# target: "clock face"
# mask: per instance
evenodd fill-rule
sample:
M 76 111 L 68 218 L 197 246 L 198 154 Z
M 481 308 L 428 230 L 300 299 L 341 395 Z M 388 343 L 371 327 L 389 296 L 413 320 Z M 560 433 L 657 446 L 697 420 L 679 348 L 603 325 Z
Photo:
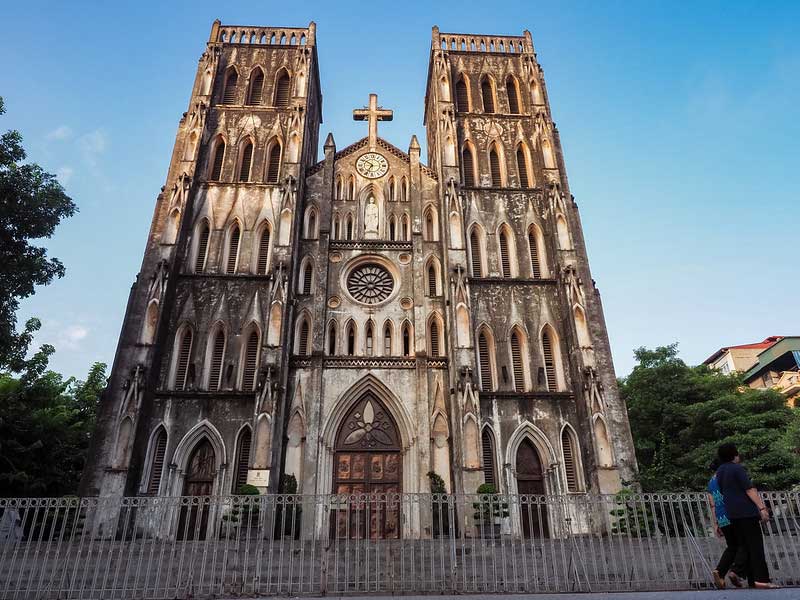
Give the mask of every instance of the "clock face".
M 359 157 L 356 164 L 357 169 L 362 176 L 372 179 L 385 175 L 388 170 L 388 163 L 384 156 L 378 153 L 372 152 L 368 152 Z

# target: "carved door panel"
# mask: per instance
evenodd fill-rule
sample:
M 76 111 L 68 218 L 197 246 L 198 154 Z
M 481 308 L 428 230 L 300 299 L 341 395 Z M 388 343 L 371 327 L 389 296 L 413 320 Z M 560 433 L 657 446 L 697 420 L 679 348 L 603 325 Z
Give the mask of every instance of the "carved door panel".
M 215 453 L 209 441 L 205 439 L 198 443 L 189 460 L 184 481 L 183 496 L 209 496 L 213 494 L 215 471 Z M 209 513 L 209 505 L 201 499 L 196 499 L 192 505 L 181 507 L 178 535 L 178 539 L 205 539 Z
M 537 496 L 545 494 L 544 475 L 539 454 L 531 441 L 526 439 L 519 446 L 516 458 L 516 471 L 518 491 L 519 495 L 528 495 Z M 535 497 L 520 498 L 521 505 L 520 516 L 522 523 L 523 534 L 526 538 L 535 537 L 549 537 L 547 512 L 546 505 Z
M 399 437 L 395 423 L 388 412 L 376 398 L 368 394 L 356 404 L 344 421 L 338 434 L 334 462 L 334 494 L 347 495 L 332 512 L 333 535 L 338 538 L 398 538 L 400 530 L 400 504 L 393 495 L 402 492 L 402 460 Z

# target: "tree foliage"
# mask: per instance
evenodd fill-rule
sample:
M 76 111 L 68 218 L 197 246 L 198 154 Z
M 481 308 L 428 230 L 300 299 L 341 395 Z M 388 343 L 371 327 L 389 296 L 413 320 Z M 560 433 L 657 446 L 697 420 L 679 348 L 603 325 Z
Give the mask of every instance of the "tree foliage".
M 653 349 L 638 348 L 635 352 L 637 363 L 630 375 L 620 381 L 620 390 L 626 402 L 639 466 L 639 482 L 645 491 L 703 490 L 709 476 L 709 465 L 720 443 L 736 442 L 754 482 L 761 489 L 786 489 L 800 482 L 800 456 L 797 449 L 800 438 L 800 413 L 788 407 L 782 395 L 774 390 L 757 390 L 746 386 L 738 374 L 724 375 L 703 365 L 694 367 L 686 365 L 678 356 L 677 344 Z
M 47 370 L 48 358 L 53 351 L 52 347 L 45 345 L 31 358 L 23 362 L 20 375 L 16 377 L 9 373 L 0 373 L 0 496 L 57 496 L 76 493 L 95 419 L 96 408 L 106 383 L 106 364 L 94 363 L 85 381 L 79 381 L 72 378 L 65 379 L 60 374 Z
M 31 240 L 50 238 L 63 218 L 71 216 L 78 210 L 54 175 L 47 173 L 38 164 L 22 164 L 26 156 L 19 131 L 10 130 L 0 136 L 0 369 L 21 372 L 32 334 L 39 328 L 38 321 L 30 320 L 21 334 L 16 332 L 16 313 L 20 300 L 35 294 L 35 286 L 49 284 L 53 279 L 64 275 L 64 265 L 56 258 L 48 258 L 46 248 L 31 244 Z M 5 114 L 4 104 L 0 97 L 0 115 Z

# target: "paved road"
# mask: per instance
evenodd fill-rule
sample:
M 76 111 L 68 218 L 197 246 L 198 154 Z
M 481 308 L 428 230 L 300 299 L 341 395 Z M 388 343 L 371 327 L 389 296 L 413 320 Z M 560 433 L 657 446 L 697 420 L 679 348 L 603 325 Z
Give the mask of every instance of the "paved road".
M 719 591 L 651 592 L 557 594 L 477 595 L 453 595 L 397 596 L 362 595 L 340 596 L 325 596 L 325 600 L 356 600 L 360 598 L 370 598 L 370 600 L 527 600 L 565 600 L 573 598 L 577 600 L 800 600 L 800 588 L 785 588 L 776 590 L 761 590 L 739 589 Z

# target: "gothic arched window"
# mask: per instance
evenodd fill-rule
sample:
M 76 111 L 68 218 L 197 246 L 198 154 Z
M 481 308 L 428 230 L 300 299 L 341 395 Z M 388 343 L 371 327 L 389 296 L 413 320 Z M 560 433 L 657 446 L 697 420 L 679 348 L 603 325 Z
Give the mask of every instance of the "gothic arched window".
M 437 317 L 432 317 L 429 322 L 429 356 L 434 357 L 438 357 L 442 355 L 443 351 L 444 341 L 441 336 L 442 336 L 441 326 Z
M 494 390 L 494 374 L 493 363 L 494 345 L 489 332 L 483 327 L 478 336 L 478 361 L 481 389 L 484 391 L 490 391 Z
M 290 89 L 291 83 L 290 78 L 286 70 L 282 70 L 279 74 L 275 85 L 274 106 L 280 108 L 286 108 L 289 106 L 290 98 Z
M 242 391 L 253 391 L 256 381 L 256 374 L 258 366 L 259 351 L 260 345 L 260 337 L 258 328 L 254 327 L 247 338 L 243 354 L 242 383 Z
M 542 333 L 541 339 L 546 381 L 548 391 L 559 391 L 559 386 L 555 353 L 558 349 L 554 347 L 556 341 L 551 331 L 546 328 Z
M 368 356 L 372 356 L 374 352 L 374 326 L 371 320 L 367 322 L 365 330 L 365 354 Z
M 579 492 L 578 460 L 579 455 L 577 442 L 574 432 L 566 425 L 562 431 L 561 439 L 562 451 L 564 462 L 565 479 L 568 492 Z
M 158 432 L 152 442 L 150 467 L 147 486 L 147 493 L 151 495 L 158 494 L 162 477 L 167 443 L 167 434 L 162 425 L 160 426 Z
M 238 180 L 241 182 L 246 182 L 250 181 L 250 175 L 253 151 L 253 145 L 249 140 L 243 145 L 240 156 L 241 156 L 239 170 L 239 175 Z
M 470 112 L 469 93 L 468 86 L 464 76 L 460 75 L 456 84 L 456 109 L 460 112 Z
M 519 177 L 520 187 L 524 189 L 531 187 L 529 175 L 528 163 L 526 153 L 521 143 L 517 148 L 516 153 L 516 160 Z
M 312 263 L 309 259 L 305 264 L 303 268 L 302 273 L 300 284 L 300 293 L 303 295 L 309 295 L 312 293 L 313 277 L 313 267 Z
M 175 351 L 177 354 L 175 361 L 175 370 L 174 389 L 181 391 L 186 389 L 188 368 L 190 359 L 193 341 L 193 332 L 191 328 L 187 326 L 178 333 Z
M 213 391 L 220 389 L 221 385 L 223 367 L 223 363 L 226 345 L 226 337 L 224 329 L 219 325 L 212 335 L 210 347 L 210 358 L 208 366 L 209 371 L 208 390 Z
M 195 251 L 195 258 L 194 273 L 201 273 L 205 271 L 208 249 L 208 245 L 210 233 L 209 225 L 207 220 L 203 219 L 198 229 L 196 246 Z
M 235 104 L 237 94 L 238 74 L 234 68 L 231 68 L 228 73 L 225 79 L 225 83 L 222 101 L 223 104 Z
M 466 144 L 462 151 L 462 159 L 463 181 L 465 187 L 474 187 L 476 183 L 474 154 L 470 145 Z
M 509 76 L 506 81 L 506 88 L 509 105 L 509 112 L 512 114 L 520 114 L 520 105 L 518 91 L 516 83 L 513 77 Z
M 329 323 L 328 330 L 328 354 L 332 356 L 337 354 L 337 325 L 335 320 L 333 320 Z
M 209 180 L 214 181 L 219 181 L 221 178 L 224 158 L 225 150 L 225 141 L 220 137 L 217 141 L 214 147 L 209 175 Z
M 392 356 L 393 352 L 392 348 L 393 336 L 393 330 L 392 323 L 387 320 L 384 326 L 383 341 L 383 356 Z
M 252 433 L 249 426 L 245 426 L 239 434 L 236 446 L 235 470 L 233 476 L 231 494 L 239 494 L 242 487 L 247 483 L 247 479 L 252 441 Z
M 490 148 L 489 153 L 489 162 L 491 178 L 491 185 L 494 187 L 502 187 L 503 185 L 502 172 L 499 154 L 497 147 L 493 144 Z
M 264 73 L 260 68 L 256 68 L 251 74 L 250 83 L 250 87 L 248 95 L 248 105 L 258 105 L 262 102 L 264 78 Z
M 279 180 L 279 176 L 282 150 L 280 142 L 274 139 L 269 148 L 266 172 L 266 183 L 277 183 Z
M 483 468 L 485 483 L 495 485 L 497 484 L 496 469 L 495 449 L 493 436 L 489 427 L 484 427 L 481 437 Z
M 477 226 L 473 226 L 470 232 L 470 249 L 471 271 L 472 277 L 483 277 L 483 264 L 482 237 Z
M 481 92 L 483 104 L 484 113 L 495 113 L 494 92 L 492 83 L 488 77 L 484 77 L 481 81 Z
M 501 227 L 499 233 L 498 239 L 499 245 L 500 259 L 501 275 L 505 278 L 509 278 L 513 276 L 512 271 L 509 232 L 506 227 Z
M 356 328 L 354 322 L 350 321 L 347 326 L 346 334 L 347 354 L 351 356 L 355 355 L 356 351 Z
M 528 230 L 528 237 L 530 261 L 532 277 L 536 279 L 542 278 L 542 269 L 540 247 L 540 239 L 541 235 L 538 229 L 535 225 L 531 225 Z
M 406 322 L 403 326 L 402 331 L 403 357 L 407 357 L 411 356 L 412 352 L 412 336 L 410 323 Z
M 226 274 L 235 274 L 237 268 L 240 242 L 240 226 L 235 222 L 229 231 L 228 238 L 228 242 L 226 268 Z
M 527 388 L 525 379 L 525 368 L 524 364 L 525 358 L 524 343 L 524 336 L 516 329 L 511 332 L 510 345 L 512 364 L 512 369 L 514 381 L 514 390 L 518 392 L 524 392 Z
M 296 354 L 300 356 L 309 356 L 311 353 L 310 347 L 311 337 L 311 330 L 308 316 L 302 316 L 298 334 L 296 350 Z
M 260 275 L 264 275 L 267 273 L 269 265 L 269 258 L 271 235 L 271 226 L 266 222 L 262 227 L 260 235 L 257 260 L 257 267 L 256 274 Z

